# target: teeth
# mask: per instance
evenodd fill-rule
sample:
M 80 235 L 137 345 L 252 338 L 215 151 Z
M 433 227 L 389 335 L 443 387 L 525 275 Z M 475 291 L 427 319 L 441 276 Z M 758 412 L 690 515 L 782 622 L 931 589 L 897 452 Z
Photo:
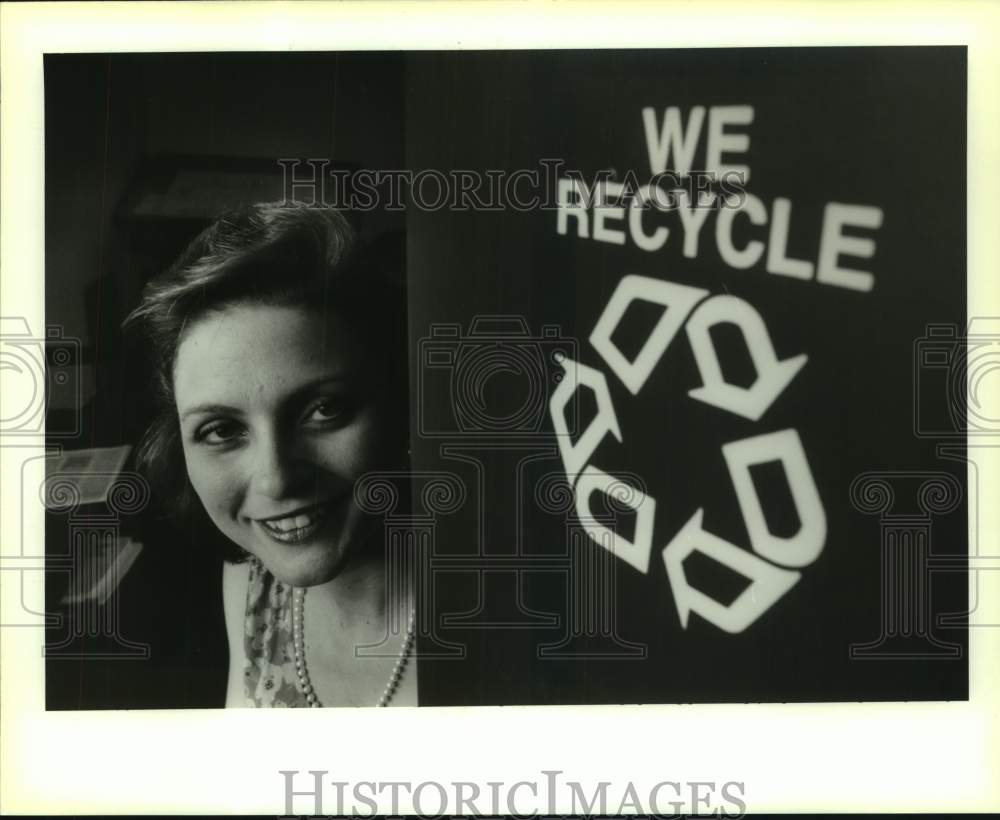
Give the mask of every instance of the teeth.
M 309 513 L 296 515 L 278 519 L 274 519 L 258 522 L 267 529 L 273 532 L 287 534 L 306 529 L 314 525 L 319 520 L 322 511 L 318 510 Z
M 299 515 L 297 516 L 267 521 L 263 523 L 271 528 L 286 532 L 296 529 L 300 529 L 310 525 L 316 519 L 312 516 L 308 515 Z
M 315 520 L 312 516 L 302 515 L 262 522 L 266 526 L 283 532 L 287 532 L 309 526 Z

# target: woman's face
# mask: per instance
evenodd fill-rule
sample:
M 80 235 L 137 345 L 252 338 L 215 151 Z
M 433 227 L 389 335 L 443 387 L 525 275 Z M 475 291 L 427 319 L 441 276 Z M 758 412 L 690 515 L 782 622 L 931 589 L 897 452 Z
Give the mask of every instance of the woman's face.
M 312 586 L 332 579 L 361 544 L 371 525 L 353 499 L 354 482 L 365 472 L 387 466 L 391 450 L 383 383 L 357 335 L 343 318 L 301 308 L 247 304 L 204 316 L 188 328 L 177 351 L 174 369 L 174 389 L 188 476 L 208 515 L 222 533 L 262 562 L 277 578 L 295 586 Z

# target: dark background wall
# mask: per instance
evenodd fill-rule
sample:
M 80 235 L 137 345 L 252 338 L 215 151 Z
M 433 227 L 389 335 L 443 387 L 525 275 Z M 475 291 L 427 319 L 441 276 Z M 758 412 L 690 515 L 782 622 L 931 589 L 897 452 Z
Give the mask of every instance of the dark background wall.
M 47 323 L 63 325 L 65 335 L 81 339 L 85 353 L 84 398 L 90 397 L 111 371 L 92 365 L 112 356 L 119 321 L 135 303 L 144 281 L 170 260 L 197 226 L 197 218 L 177 227 L 178 219 L 164 218 L 151 230 L 141 231 L 135 212 L 136 199 L 155 190 L 163 179 L 148 176 L 166 158 L 177 158 L 172 167 L 203 169 L 225 165 L 271 181 L 263 190 L 281 195 L 279 158 L 317 159 L 369 168 L 396 168 L 402 162 L 403 138 L 401 54 L 280 54 L 48 55 L 46 62 L 46 207 Z M 372 214 L 364 228 L 369 235 L 402 228 L 401 214 Z M 234 202 L 220 197 L 219 206 Z

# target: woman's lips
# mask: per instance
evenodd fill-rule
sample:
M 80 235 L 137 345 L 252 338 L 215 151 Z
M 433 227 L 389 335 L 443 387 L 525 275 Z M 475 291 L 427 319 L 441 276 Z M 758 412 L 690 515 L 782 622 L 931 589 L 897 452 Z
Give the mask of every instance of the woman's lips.
M 254 523 L 267 537 L 282 543 L 298 543 L 306 540 L 313 536 L 325 521 L 338 502 L 327 502 L 289 516 L 279 518 L 255 519 Z

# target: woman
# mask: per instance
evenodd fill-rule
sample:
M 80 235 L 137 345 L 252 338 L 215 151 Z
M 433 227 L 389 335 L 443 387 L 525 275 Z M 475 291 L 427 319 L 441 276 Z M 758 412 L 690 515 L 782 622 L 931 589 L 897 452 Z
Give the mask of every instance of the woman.
M 179 508 L 207 517 L 232 546 L 223 574 L 223 599 L 231 655 L 226 705 L 288 706 L 416 704 L 416 671 L 406 663 L 414 642 L 412 610 L 389 612 L 400 603 L 386 600 L 386 567 L 379 520 L 363 512 L 354 493 L 358 478 L 372 470 L 398 469 L 405 464 L 407 406 L 402 292 L 358 252 L 355 236 L 345 217 L 332 209 L 268 202 L 223 216 L 198 236 L 166 273 L 150 282 L 128 322 L 143 327 L 155 351 L 162 412 L 139 449 L 139 461 L 154 478 L 180 480 Z

